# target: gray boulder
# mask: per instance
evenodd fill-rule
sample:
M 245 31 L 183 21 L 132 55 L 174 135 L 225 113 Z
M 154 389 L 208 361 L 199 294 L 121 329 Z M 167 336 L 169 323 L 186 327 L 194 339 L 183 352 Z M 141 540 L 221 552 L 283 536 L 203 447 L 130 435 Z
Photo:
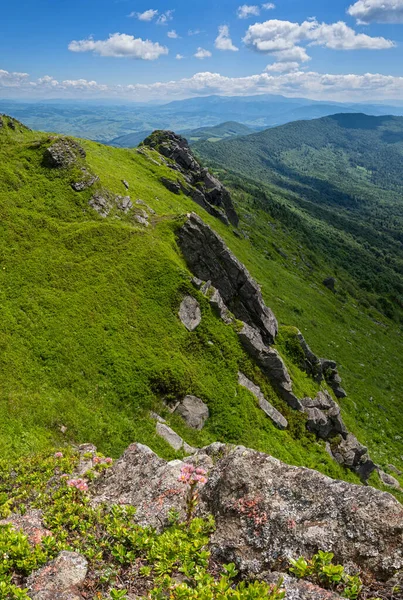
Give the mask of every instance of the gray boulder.
M 270 456 L 242 447 L 231 447 L 217 443 L 200 450 L 185 462 L 208 469 L 208 483 L 201 488 L 198 514 L 203 515 L 210 513 L 215 517 L 216 529 L 210 544 L 214 561 L 235 562 L 242 573 L 251 575 L 277 569 L 280 562 L 301 556 L 309 558 L 319 550 L 334 552 L 336 561 L 353 570 L 364 569 L 368 575 L 386 581 L 403 567 L 403 507 L 394 497 L 368 486 L 360 486 L 333 480 L 311 469 L 289 466 Z M 132 444 L 118 461 L 90 485 L 95 505 L 100 502 L 130 504 L 137 508 L 136 517 L 140 523 L 161 527 L 167 520 L 169 510 L 173 508 L 184 514 L 186 488 L 178 479 L 183 461 L 165 462 L 144 445 Z
M 201 322 L 201 313 L 200 306 L 197 300 L 191 296 L 187 295 L 189 296 L 185 296 L 180 305 L 179 312 L 179 317 L 184 326 L 190 331 L 194 331 Z
M 27 585 L 29 596 L 32 600 L 78 600 L 82 597 L 78 590 L 79 586 L 84 582 L 87 575 L 88 566 L 87 561 L 83 556 L 75 552 L 71 552 L 63 551 L 50 563 L 30 575 L 27 581 Z
M 249 390 L 257 399 L 260 407 L 265 413 L 274 423 L 279 429 L 285 429 L 288 427 L 288 423 L 284 416 L 274 407 L 267 401 L 262 392 L 259 386 L 256 385 L 246 377 L 243 373 L 239 372 L 238 375 L 238 383 L 242 386 Z
M 393 488 L 398 489 L 400 489 L 400 484 L 397 479 L 390 475 L 379 469 L 378 468 L 378 473 L 382 482 L 386 485 Z
M 336 396 L 336 397 L 341 399 L 346 397 L 347 395 L 346 391 L 342 388 L 341 383 L 341 379 L 337 368 L 337 364 L 335 361 L 326 359 L 320 359 L 324 380 L 329 384 Z
M 161 177 L 160 181 L 164 186 L 169 191 L 175 194 L 179 195 L 181 191 L 181 186 L 179 182 L 178 181 L 174 181 L 165 177 Z
M 261 578 L 269 584 L 276 585 L 279 581 L 283 581 L 281 588 L 286 591 L 286 600 L 338 600 L 342 597 L 340 595 L 334 592 L 326 590 L 306 580 L 295 578 L 286 573 L 276 572 L 269 573 L 265 573 Z
M 331 447 L 332 454 L 339 464 L 346 466 L 354 471 L 366 482 L 376 467 L 372 460 L 369 457 L 367 448 L 361 444 L 353 434 L 349 433 L 346 438 L 341 440 L 335 447 Z
M 196 449 L 187 444 L 175 431 L 166 424 L 163 420 L 157 419 L 156 429 L 156 433 L 162 438 L 176 451 L 183 451 L 188 454 L 193 454 L 196 450 Z
M 323 285 L 333 292 L 335 292 L 336 281 L 335 278 L 331 277 L 327 277 L 323 282 Z
M 205 281 L 211 280 L 212 284 L 219 292 L 225 304 L 232 313 L 239 319 L 258 329 L 264 341 L 269 344 L 273 342 L 278 330 L 277 320 L 272 312 L 265 304 L 259 287 L 244 266 L 229 249 L 221 238 L 194 213 L 190 213 L 185 223 L 178 232 L 178 239 L 181 250 L 191 271 L 196 277 Z
M 307 415 L 307 428 L 321 439 L 328 440 L 340 435 L 344 438 L 347 438 L 348 431 L 341 416 L 340 408 L 327 391 L 320 391 L 314 399 L 308 398 L 304 398 L 301 402 Z
M 191 395 L 187 395 L 177 406 L 174 412 L 183 418 L 189 427 L 200 431 L 209 417 L 209 410 L 207 405 L 198 397 Z
M 133 206 L 130 196 L 126 196 L 122 197 L 123 196 L 117 196 L 116 199 L 117 207 L 125 213 L 127 213 Z

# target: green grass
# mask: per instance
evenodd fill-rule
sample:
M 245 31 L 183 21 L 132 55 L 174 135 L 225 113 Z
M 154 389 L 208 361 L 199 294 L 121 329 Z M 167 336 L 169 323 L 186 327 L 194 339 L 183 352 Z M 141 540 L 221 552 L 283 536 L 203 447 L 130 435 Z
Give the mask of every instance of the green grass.
M 51 143 L 47 134 L 5 128 L 0 134 L 0 453 L 4 458 L 39 452 L 67 442 L 94 442 L 103 453 L 117 457 L 127 445 L 135 441 L 145 443 L 162 456 L 172 459 L 176 454 L 155 433 L 155 424 L 149 416 L 150 409 L 159 412 L 189 444 L 202 445 L 216 440 L 253 447 L 292 464 L 313 467 L 331 476 L 357 482 L 357 478 L 330 459 L 323 444 L 318 442 L 304 429 L 304 417 L 287 408 L 242 350 L 236 334 L 213 313 L 207 300 L 190 285 L 190 275 L 177 247 L 175 233 L 186 212 L 194 210 L 215 228 L 262 285 L 265 298 L 283 324 L 298 326 L 316 352 L 337 359 L 349 398 L 342 402 L 343 414 L 350 428 L 370 449 L 377 461 L 402 467 L 398 404 L 386 396 L 388 385 L 396 396 L 403 383 L 398 358 L 402 343 L 397 328 L 386 320 L 386 327 L 378 326 L 350 300 L 344 302 L 318 285 L 317 276 L 310 278 L 279 256 L 269 261 L 261 250 L 273 228 L 261 223 L 262 213 L 256 212 L 254 218 L 259 225 L 252 239 L 241 239 L 183 195 L 170 194 L 158 179 L 173 173 L 152 160 L 136 151 L 106 147 L 92 142 L 82 142 L 87 152 L 87 165 L 113 193 L 125 194 L 122 179 L 129 181 L 131 200 L 141 199 L 157 211 L 149 228 L 140 227 L 129 215 L 114 213 L 104 220 L 88 206 L 91 190 L 76 194 L 70 187 L 72 173 L 50 169 L 42 165 L 43 150 Z M 206 400 L 212 415 L 202 433 L 192 430 L 165 409 L 162 398 L 192 393 Z M 268 400 L 280 409 L 290 422 L 289 430 L 281 432 L 265 417 L 251 394 L 237 385 L 238 369 L 259 383 Z M 199 329 L 189 334 L 176 316 L 182 296 L 190 291 L 200 300 L 203 318 Z M 314 394 L 318 388 L 292 361 L 280 343 L 279 348 L 291 371 L 298 395 Z M 283 232 L 277 241 L 289 251 L 294 242 Z M 239 204 L 243 227 L 247 228 L 247 207 Z M 68 428 L 64 436 L 60 431 L 61 424 Z M 389 360 L 387 379 L 383 367 Z M 376 408 L 382 402 L 388 412 Z

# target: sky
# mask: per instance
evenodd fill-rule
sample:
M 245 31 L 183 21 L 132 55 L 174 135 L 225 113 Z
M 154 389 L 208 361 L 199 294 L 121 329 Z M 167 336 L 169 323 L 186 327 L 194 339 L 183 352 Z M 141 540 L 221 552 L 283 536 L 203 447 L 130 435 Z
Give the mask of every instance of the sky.
M 54 0 L 13 0 L 3 3 L 0 27 L 0 98 L 29 99 L 94 99 L 106 98 L 131 101 L 161 101 L 213 94 L 228 95 L 280 94 L 292 97 L 305 97 L 318 100 L 367 101 L 403 100 L 403 0 L 278 0 L 246 3 L 230 0 Z

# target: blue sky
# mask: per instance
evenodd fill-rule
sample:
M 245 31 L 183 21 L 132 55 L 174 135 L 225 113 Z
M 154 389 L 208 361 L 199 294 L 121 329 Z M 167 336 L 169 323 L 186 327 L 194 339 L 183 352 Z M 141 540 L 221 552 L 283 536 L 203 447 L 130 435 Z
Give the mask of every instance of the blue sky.
M 3 4 L 0 28 L 0 97 L 28 98 L 89 98 L 106 97 L 136 100 L 175 98 L 214 93 L 241 95 L 260 93 L 282 93 L 286 95 L 338 100 L 403 99 L 403 0 L 274 0 L 270 2 L 203 1 L 93 0 L 16 0 Z

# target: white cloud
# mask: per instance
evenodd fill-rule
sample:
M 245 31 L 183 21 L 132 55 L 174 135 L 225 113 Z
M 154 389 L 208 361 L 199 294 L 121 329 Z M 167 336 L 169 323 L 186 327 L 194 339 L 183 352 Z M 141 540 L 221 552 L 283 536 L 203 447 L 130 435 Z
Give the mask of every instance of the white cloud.
M 208 58 L 212 56 L 212 53 L 208 50 L 205 49 L 201 47 L 199 47 L 197 51 L 194 55 L 195 58 L 202 59 Z
M 197 29 L 193 30 L 189 29 L 188 31 L 188 35 L 191 36 L 199 35 L 201 32 L 201 30 Z
M 175 58 L 177 59 L 175 60 L 180 60 L 184 59 L 184 56 L 183 55 L 178 53 Z
M 133 17 L 139 19 L 139 20 L 148 22 L 153 20 L 158 14 L 158 10 L 153 9 L 149 9 L 141 13 L 135 12 L 130 13 L 129 17 Z
M 239 49 L 234 45 L 230 36 L 229 29 L 228 25 L 219 26 L 219 32 L 218 36 L 215 41 L 215 46 L 218 50 L 227 51 L 238 51 Z
M 403 0 L 360 0 L 352 4 L 348 9 L 348 14 L 357 19 L 357 22 L 361 24 L 367 24 L 371 22 L 388 23 L 403 23 Z
M 157 22 L 158 25 L 165 25 L 170 21 L 172 21 L 173 17 L 174 10 L 168 10 L 164 13 L 163 13 L 158 17 Z
M 158 43 L 155 43 L 149 40 L 145 40 L 126 34 L 115 33 L 110 35 L 108 39 L 104 40 L 95 40 L 92 38 L 71 42 L 68 47 L 71 52 L 92 52 L 104 57 L 128 57 L 136 59 L 149 60 L 153 60 L 157 59 L 162 55 L 168 54 L 168 49 Z
M 265 70 L 266 72 L 281 73 L 289 72 L 299 70 L 300 66 L 298 62 L 277 62 L 271 64 L 267 66 Z
M 403 94 L 403 77 L 371 73 L 361 75 L 351 74 L 323 74 L 312 71 L 292 70 L 285 72 L 267 71 L 263 73 L 242 77 L 227 77 L 218 73 L 204 72 L 197 73 L 190 78 L 147 84 L 117 85 L 108 85 L 82 79 L 76 79 L 59 81 L 48 75 L 32 81 L 27 73 L 14 73 L 0 69 L 0 90 L 3 97 L 38 97 L 96 98 L 97 96 L 133 100 L 145 100 L 218 94 L 229 96 L 234 95 L 238 96 L 268 93 L 323 100 L 366 101 L 370 96 L 372 100 L 384 100 L 401 99 Z
M 362 49 L 377 50 L 395 47 L 395 43 L 382 37 L 374 37 L 354 31 L 343 22 L 339 22 L 331 24 L 319 23 L 315 18 L 299 24 L 294 22 L 278 20 L 271 20 L 261 23 L 256 23 L 249 27 L 243 40 L 245 44 L 254 50 L 261 53 L 272 54 L 280 61 L 284 62 L 304 61 L 309 60 L 306 50 L 300 45 L 305 43 L 309 46 L 316 45 L 337 50 L 357 50 Z
M 261 5 L 264 10 L 271 10 L 276 8 L 275 4 L 273 3 L 266 3 Z
M 246 5 L 239 6 L 236 13 L 239 19 L 246 19 L 252 16 L 259 16 L 260 12 L 259 6 L 255 5 L 248 5 L 244 4 Z
M 168 30 L 167 36 L 171 39 L 178 39 L 179 37 L 179 36 L 175 30 L 170 30 L 169 32 Z

